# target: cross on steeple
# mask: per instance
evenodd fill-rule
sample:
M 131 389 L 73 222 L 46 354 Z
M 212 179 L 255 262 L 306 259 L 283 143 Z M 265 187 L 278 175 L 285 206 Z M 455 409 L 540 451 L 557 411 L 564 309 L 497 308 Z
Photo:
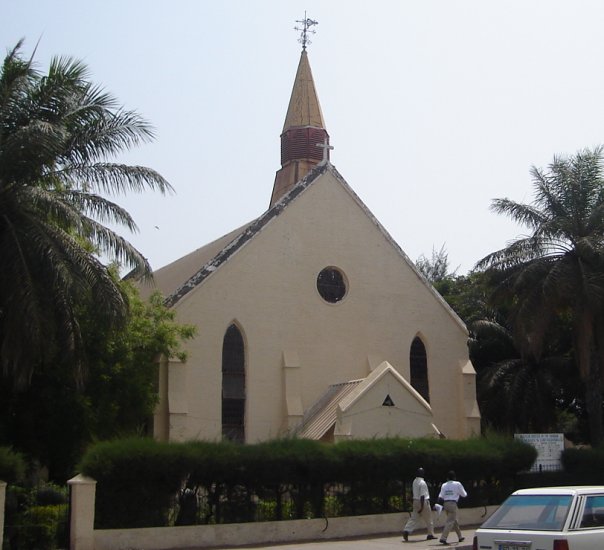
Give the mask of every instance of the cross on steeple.
M 304 51 L 306 50 L 306 46 L 311 43 L 310 39 L 308 38 L 308 34 L 315 34 L 316 31 L 309 28 L 318 24 L 318 22 L 306 17 L 306 11 L 304 20 L 296 20 L 296 23 L 302 24 L 302 27 L 295 26 L 294 29 L 301 32 L 301 36 L 298 40 L 302 45 Z
M 334 149 L 334 147 L 328 144 L 328 138 L 325 138 L 323 142 L 321 143 L 317 143 L 316 146 L 323 149 L 323 157 L 321 163 L 321 164 L 325 164 L 330 161 L 329 160 L 329 151 Z

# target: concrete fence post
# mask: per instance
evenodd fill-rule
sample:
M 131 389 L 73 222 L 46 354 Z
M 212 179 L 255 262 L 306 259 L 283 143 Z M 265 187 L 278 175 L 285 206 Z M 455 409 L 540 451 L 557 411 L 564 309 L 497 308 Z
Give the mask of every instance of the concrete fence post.
M 70 550 L 94 550 L 94 526 L 96 481 L 95 480 L 79 474 L 67 482 L 70 487 Z
M 3 481 L 0 481 L 0 548 L 2 547 L 5 512 L 5 505 L 6 491 L 7 483 Z

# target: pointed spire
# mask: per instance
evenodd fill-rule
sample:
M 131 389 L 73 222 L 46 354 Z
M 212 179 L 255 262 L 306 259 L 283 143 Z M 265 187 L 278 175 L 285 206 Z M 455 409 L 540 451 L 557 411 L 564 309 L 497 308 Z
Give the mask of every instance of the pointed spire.
M 296 75 L 281 137 L 281 163 L 282 167 L 276 174 L 270 207 L 284 195 L 313 168 L 322 161 L 329 162 L 329 136 L 326 130 L 320 105 L 316 91 L 306 49 L 302 50 Z
M 321 109 L 315 87 L 311 69 L 309 64 L 307 52 L 303 49 L 301 56 L 296 75 L 288 109 L 283 129 L 283 133 L 290 128 L 310 126 L 324 129 L 325 127 Z

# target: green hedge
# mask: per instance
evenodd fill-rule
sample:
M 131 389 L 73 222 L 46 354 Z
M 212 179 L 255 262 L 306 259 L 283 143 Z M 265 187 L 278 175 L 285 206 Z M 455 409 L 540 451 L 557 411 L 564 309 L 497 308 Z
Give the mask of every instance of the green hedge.
M 0 447 L 0 480 L 10 483 L 18 481 L 24 477 L 25 469 L 25 462 L 22 455 L 6 447 Z
M 97 480 L 96 497 L 97 501 L 96 512 L 98 526 L 129 527 L 162 526 L 168 523 L 168 514 L 174 504 L 173 500 L 180 488 L 188 467 L 191 463 L 188 449 L 180 445 L 160 443 L 150 439 L 134 438 L 96 444 L 86 453 L 80 466 L 83 473 Z
M 163 443 L 148 439 L 130 439 L 101 443 L 89 448 L 80 465 L 80 471 L 97 480 L 97 528 L 157 526 L 172 524 L 241 522 L 262 519 L 280 519 L 389 512 L 408 509 L 408 486 L 419 466 L 424 467 L 435 492 L 450 469 L 455 469 L 460 480 L 472 486 L 470 494 L 476 503 L 486 504 L 502 495 L 489 493 L 494 485 L 502 492 L 510 487 L 515 473 L 530 467 L 537 455 L 533 447 L 509 438 L 488 437 L 461 441 L 426 439 L 394 439 L 356 440 L 332 444 L 300 439 L 282 439 L 251 445 L 241 445 L 225 442 Z M 200 505 L 191 511 L 187 507 Z

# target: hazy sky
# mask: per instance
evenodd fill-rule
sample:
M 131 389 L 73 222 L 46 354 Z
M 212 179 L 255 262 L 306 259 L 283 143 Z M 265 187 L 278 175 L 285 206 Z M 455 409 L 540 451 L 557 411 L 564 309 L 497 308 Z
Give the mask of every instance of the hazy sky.
M 155 168 L 176 188 L 176 195 L 164 197 L 149 192 L 115 199 L 133 215 L 141 231 L 137 234 L 122 233 L 158 268 L 257 217 L 268 208 L 275 173 L 280 167 L 280 137 L 301 48 L 294 22 L 307 16 L 319 22 L 307 50 L 332 146 L 331 162 L 413 261 L 445 245 L 452 268 L 464 275 L 478 260 L 521 234 L 523 229 L 488 210 L 493 198 L 506 197 L 523 202 L 532 202 L 531 165 L 546 167 L 555 155 L 568 155 L 604 142 L 604 3 L 600 0 L 372 0 L 221 0 L 0 0 L 0 34 L 5 52 L 24 36 L 27 56 L 39 41 L 36 58 L 43 69 L 54 54 L 72 56 L 87 62 L 94 81 L 116 96 L 127 108 L 136 109 L 156 127 L 157 141 L 136 149 L 122 160 Z

